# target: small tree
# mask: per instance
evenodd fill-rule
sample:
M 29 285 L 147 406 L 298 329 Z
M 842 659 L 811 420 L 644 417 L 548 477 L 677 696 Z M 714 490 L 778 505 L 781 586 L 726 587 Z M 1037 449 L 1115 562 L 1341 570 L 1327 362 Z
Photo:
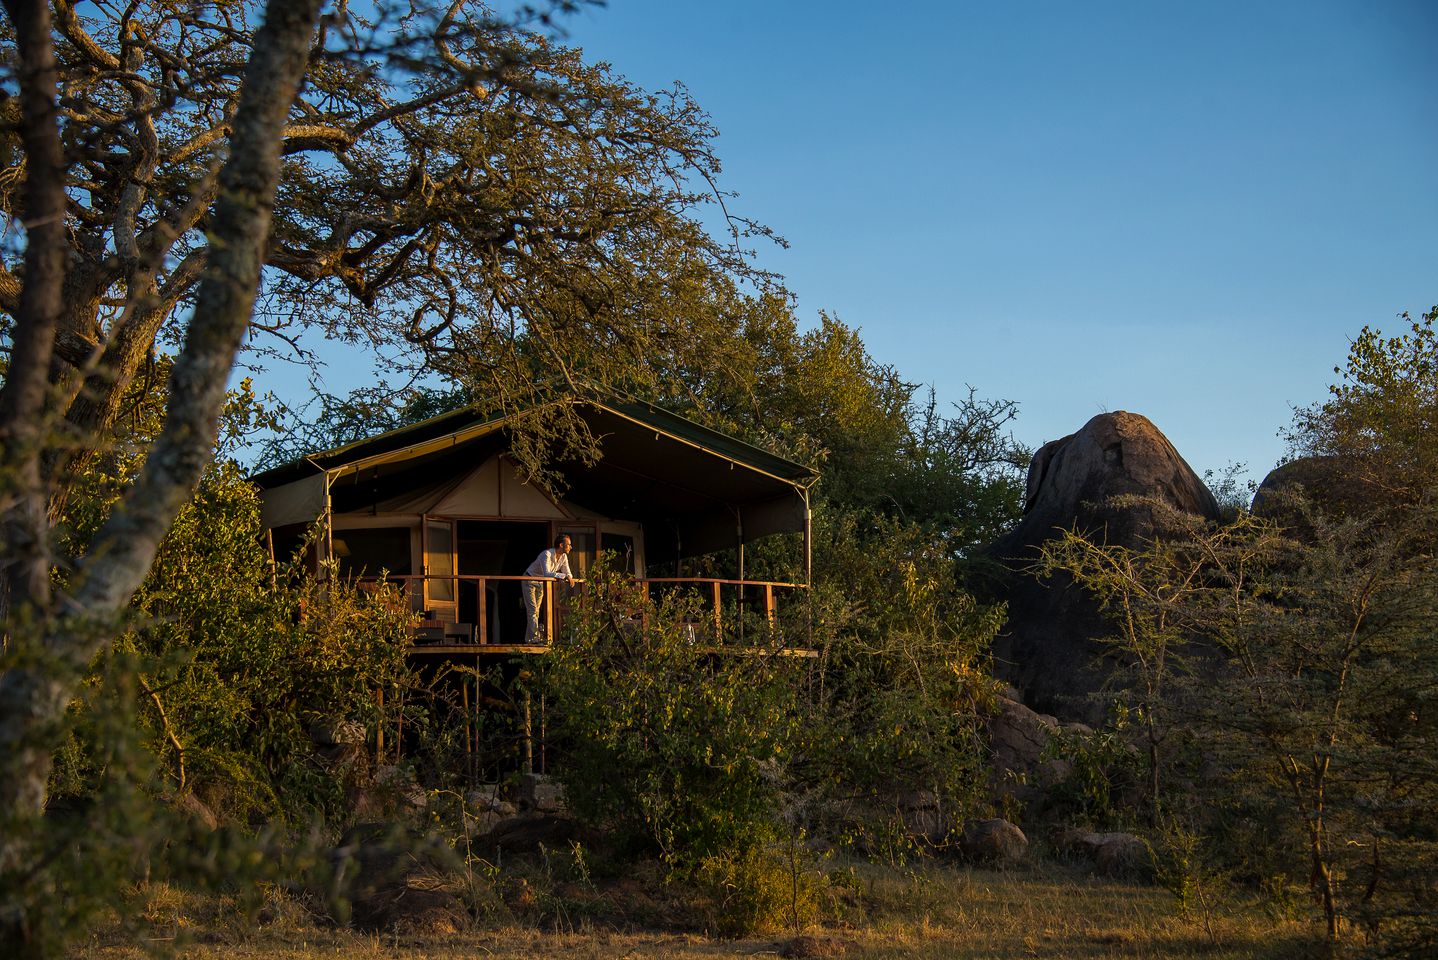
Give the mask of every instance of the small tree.
M 1246 597 L 1246 578 L 1257 560 L 1270 550 L 1274 531 L 1245 512 L 1229 525 L 1210 528 L 1200 517 L 1183 513 L 1156 498 L 1141 501 L 1152 512 L 1158 532 L 1138 549 L 1111 545 L 1069 529 L 1045 543 L 1033 573 L 1046 577 L 1063 570 L 1094 597 L 1103 613 L 1114 625 L 1114 633 L 1098 638 L 1121 667 L 1105 693 L 1123 705 L 1141 733 L 1148 779 L 1148 820 L 1156 828 L 1164 813 L 1163 771 L 1169 762 L 1164 746 L 1183 716 L 1172 687 L 1175 681 L 1210 658 L 1212 653 L 1194 645 L 1200 634 L 1194 617 L 1216 586 L 1211 574 L 1216 563 L 1230 568 L 1238 594 L 1229 598 L 1238 603 Z
M 823 510 L 815 516 L 815 643 L 821 647 L 821 671 L 810 702 L 799 775 L 823 799 L 841 808 L 853 803 L 897 815 L 899 803 L 921 791 L 932 793 L 953 824 L 984 804 L 988 763 L 987 718 L 998 687 L 987 669 L 986 650 L 1003 622 L 1003 608 L 984 605 L 960 587 L 952 548 L 942 535 L 919 525 L 868 514 Z M 887 822 L 876 825 L 891 834 L 904 825 Z

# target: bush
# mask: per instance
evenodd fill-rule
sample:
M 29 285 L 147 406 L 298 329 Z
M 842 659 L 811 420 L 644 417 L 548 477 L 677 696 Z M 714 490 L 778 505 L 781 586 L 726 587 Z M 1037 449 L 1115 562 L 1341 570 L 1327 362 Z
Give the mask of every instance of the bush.
M 864 835 L 851 838 L 871 848 L 898 852 L 912 832 L 898 813 L 904 799 L 922 791 L 934 794 L 949 821 L 957 823 L 984 805 L 988 774 L 987 718 L 998 690 L 985 661 L 990 642 L 1003 622 L 1003 608 L 982 605 L 958 586 L 957 567 L 945 538 L 921 527 L 877 517 L 819 514 L 816 518 L 816 637 L 823 650 L 822 682 L 816 686 L 804 739 L 803 778 L 833 805 L 856 799 L 870 811 L 870 822 L 849 825 Z M 872 820 L 876 811 L 888 811 L 879 823 Z
M 687 623 L 704 622 L 691 602 L 671 596 L 655 607 L 626 578 L 601 567 L 594 571 L 566 621 L 571 633 L 545 658 L 543 683 L 553 705 L 553 726 L 562 756 L 558 772 L 571 808 L 582 820 L 613 831 L 621 849 L 659 854 L 675 875 L 689 877 L 714 856 L 743 861 L 773 840 L 798 717 L 798 673 L 793 660 L 760 652 L 717 651 L 690 633 Z
M 224 820 L 244 822 L 256 817 L 302 823 L 317 813 L 332 819 L 343 815 L 348 781 L 364 770 L 319 761 L 309 731 L 315 722 L 351 720 L 372 731 L 383 717 L 374 692 L 406 684 L 408 608 L 391 592 L 366 593 L 333 578 L 322 583 L 284 563 L 274 567 L 262 542 L 257 495 L 232 464 L 216 467 L 177 519 L 133 605 L 133 623 L 106 656 L 127 663 L 139 736 L 155 759 L 159 773 L 145 787 L 155 794 L 196 793 Z M 93 697 L 72 709 L 73 728 L 53 773 L 51 797 L 86 796 L 99 787 L 98 743 L 88 734 L 97 705 Z M 96 677 L 110 668 L 103 661 L 93 667 Z

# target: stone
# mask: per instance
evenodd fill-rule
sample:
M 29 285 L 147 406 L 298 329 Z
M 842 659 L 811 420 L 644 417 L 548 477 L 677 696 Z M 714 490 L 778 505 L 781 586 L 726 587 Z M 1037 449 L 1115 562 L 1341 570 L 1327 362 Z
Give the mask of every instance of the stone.
M 1060 851 L 1091 863 L 1099 873 L 1116 878 L 1136 878 L 1145 877 L 1152 872 L 1152 857 L 1148 843 L 1133 834 L 1122 832 L 1096 832 L 1070 827 L 1058 835 L 1054 844 Z
M 363 745 L 366 741 L 366 731 L 364 725 L 357 721 L 345 719 L 320 719 L 311 723 L 309 730 L 310 738 L 316 745 L 325 746 L 352 745 Z
M 931 790 L 910 790 L 899 795 L 897 805 L 900 817 L 908 836 L 931 846 L 941 846 L 947 839 L 950 831 L 949 820 L 943 809 L 938 795 Z
M 974 861 L 995 864 L 1012 863 L 1022 860 L 1027 853 L 1028 839 L 1019 827 L 1001 818 L 967 822 L 964 827 L 960 848 L 964 855 Z
M 468 914 L 454 891 L 458 889 L 457 872 L 462 866 L 456 855 L 442 839 L 393 823 L 368 823 L 349 829 L 331 854 L 334 888 L 349 905 L 348 923 L 359 929 L 372 931 L 391 930 L 439 935 L 457 933 L 468 921 Z
M 1221 510 L 1212 494 L 1158 428 L 1142 415 L 1121 411 L 1096 416 L 1076 433 L 1044 445 L 1034 457 L 1028 473 L 1025 512 L 1017 526 L 989 547 L 988 555 L 1009 569 L 1000 596 L 1008 602 L 1009 622 L 995 644 L 995 660 L 1001 676 L 1024 691 L 1024 703 L 1064 719 L 1100 723 L 1103 709 L 1091 701 L 1113 672 L 1100 639 L 1113 631 L 1088 594 L 1061 574 L 1042 582 L 1026 571 L 1035 562 L 1044 543 L 1070 528 L 1115 544 L 1136 547 L 1183 515 L 1219 520 Z
M 384 765 L 376 768 L 369 784 L 356 788 L 350 800 L 354 818 L 362 820 L 396 816 L 400 817 L 419 818 L 427 809 L 428 797 L 425 791 L 416 781 L 412 771 L 393 765 Z
M 1255 492 L 1250 510 L 1257 516 L 1298 527 L 1300 532 L 1307 527 L 1292 504 L 1292 497 L 1300 492 L 1323 508 L 1325 512 L 1343 516 L 1361 515 L 1371 510 L 1374 501 L 1383 495 L 1367 483 L 1355 465 L 1335 456 L 1310 456 L 1297 458 L 1280 465 L 1268 473 Z
M 380 889 L 369 896 L 354 900 L 351 905 L 351 925 L 360 930 L 371 931 L 389 931 L 431 937 L 455 935 L 468 926 L 471 917 L 459 897 L 448 889 L 430 884 L 437 882 L 421 875 L 414 875 L 393 886 Z
M 541 813 L 558 814 L 563 813 L 567 809 L 561 784 L 548 776 L 536 774 L 526 774 L 520 777 L 518 792 L 521 805 L 535 812 Z
M 591 847 L 597 838 L 572 820 L 551 815 L 522 815 L 501 821 L 488 833 L 474 841 L 476 850 L 488 859 L 499 860 L 538 852 L 541 846 L 549 850 L 568 851 L 572 843 L 579 842 Z
M 1045 758 L 1044 754 L 1055 734 L 1072 729 L 1074 725 L 1061 724 L 1051 715 L 1038 713 L 1011 697 L 1000 694 L 996 700 L 996 711 L 989 719 L 989 731 L 993 762 L 991 766 L 991 793 L 995 799 L 1010 797 L 1026 805 L 1042 799 L 1046 790 L 1067 778 L 1072 770 L 1072 764 L 1063 758 Z

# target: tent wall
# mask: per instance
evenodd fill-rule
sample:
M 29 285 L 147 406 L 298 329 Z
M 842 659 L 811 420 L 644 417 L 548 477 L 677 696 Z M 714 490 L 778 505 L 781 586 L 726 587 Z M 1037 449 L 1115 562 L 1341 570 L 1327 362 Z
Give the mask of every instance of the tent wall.
M 298 523 L 311 523 L 325 513 L 328 504 L 326 474 L 317 474 L 305 478 L 262 491 L 261 521 L 267 529 Z

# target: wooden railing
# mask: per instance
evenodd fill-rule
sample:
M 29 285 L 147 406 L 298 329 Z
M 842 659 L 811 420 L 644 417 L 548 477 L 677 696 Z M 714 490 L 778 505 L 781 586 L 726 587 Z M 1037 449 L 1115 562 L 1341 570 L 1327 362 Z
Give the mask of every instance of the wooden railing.
M 522 613 L 522 591 L 525 583 L 540 583 L 545 587 L 540 619 L 545 639 L 538 640 L 536 645 L 548 644 L 548 638 L 561 635 L 566 595 L 559 592 L 584 588 L 585 580 L 557 581 L 551 578 L 507 575 L 414 575 L 388 577 L 386 582 L 400 586 L 416 610 L 424 610 L 426 615 L 416 626 L 416 639 L 484 646 L 517 646 L 525 644 L 492 635 L 500 614 L 493 606 L 495 600 L 510 602 L 499 594 L 503 584 L 516 584 L 509 598 Z M 754 614 L 765 632 L 772 635 L 778 624 L 779 596 L 804 591 L 804 585 L 785 582 L 694 577 L 635 578 L 648 600 L 655 592 L 665 590 L 693 590 L 704 605 L 714 642 L 723 642 L 727 627 L 741 643 L 745 640 L 748 604 L 755 601 Z M 427 581 L 449 583 L 454 601 L 428 601 L 430 608 L 415 597 L 424 597 L 422 586 Z M 461 595 L 465 586 L 473 586 L 474 623 L 460 620 Z M 378 585 L 380 579 L 364 577 L 356 580 L 361 586 Z M 455 612 L 454 620 L 430 615 L 442 610 Z M 703 621 L 691 622 L 691 629 L 701 628 Z M 726 605 L 726 592 L 734 599 Z

